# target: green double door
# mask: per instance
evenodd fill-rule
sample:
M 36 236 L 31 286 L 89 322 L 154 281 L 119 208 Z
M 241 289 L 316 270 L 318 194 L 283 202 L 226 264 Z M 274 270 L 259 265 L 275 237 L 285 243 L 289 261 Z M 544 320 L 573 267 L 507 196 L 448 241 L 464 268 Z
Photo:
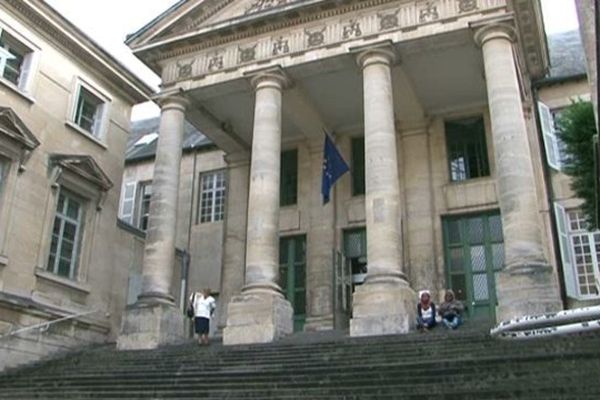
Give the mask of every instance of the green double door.
M 294 312 L 294 331 L 302 331 L 303 329 L 306 317 L 306 237 L 303 235 L 299 236 L 285 237 L 280 238 L 279 258 L 280 268 L 279 267 L 280 279 L 280 285 L 287 299 L 292 305 Z
M 500 214 L 496 212 L 481 214 L 474 214 L 448 217 L 443 219 L 444 235 L 445 262 L 448 286 L 454 291 L 456 295 L 466 306 L 466 317 L 471 320 L 486 323 L 494 323 L 497 300 L 496 291 L 496 278 L 504 263 L 504 247 Z

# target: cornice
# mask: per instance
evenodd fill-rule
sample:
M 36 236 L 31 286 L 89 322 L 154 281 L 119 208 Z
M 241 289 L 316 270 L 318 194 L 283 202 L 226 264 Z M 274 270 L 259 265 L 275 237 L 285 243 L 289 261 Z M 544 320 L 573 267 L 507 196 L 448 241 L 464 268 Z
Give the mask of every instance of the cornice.
M 250 18 L 236 24 L 235 19 L 226 21 L 222 24 L 215 24 L 198 31 L 182 34 L 178 37 L 173 37 L 168 40 L 134 50 L 135 54 L 149 64 L 155 64 L 162 60 L 194 53 L 205 49 L 219 46 L 272 32 L 305 24 L 320 20 L 358 11 L 390 3 L 397 2 L 397 0 L 355 0 L 350 4 L 336 7 L 292 18 L 285 17 L 290 13 L 302 7 L 302 2 L 280 14 L 266 16 L 262 13 L 257 13 Z M 269 17 L 269 23 L 263 26 L 256 27 L 257 23 Z M 182 41 L 193 42 L 193 44 L 185 45 L 171 49 L 169 47 L 179 46 Z M 273 22 L 272 18 L 286 18 L 280 21 Z M 244 29 L 234 33 L 226 33 L 235 29 Z M 250 29 L 243 28 L 251 25 Z M 336 1 L 328 1 L 334 3 Z
M 81 62 L 87 64 L 89 68 L 105 76 L 107 80 L 127 96 L 135 103 L 146 101 L 154 91 L 105 50 L 87 36 L 44 2 L 39 0 L 3 0 L 4 5 L 8 7 L 26 21 L 26 25 L 37 31 L 50 41 L 56 44 L 72 54 Z
M 479 0 L 479 5 L 470 8 L 462 7 L 464 0 L 407 1 L 389 0 L 352 0 L 350 4 L 325 10 L 311 10 L 310 14 L 274 21 L 254 29 L 241 32 L 228 31 L 228 35 L 200 41 L 197 37 L 177 42 L 182 47 L 171 49 L 157 46 L 154 64 L 146 56 L 141 57 L 161 74 L 164 88 L 179 82 L 196 80 L 211 75 L 231 72 L 240 68 L 249 69 L 264 67 L 264 63 L 277 63 L 277 59 L 296 56 L 315 51 L 327 52 L 338 51 L 346 52 L 354 47 L 383 40 L 395 40 L 405 32 L 414 32 L 425 26 L 449 23 L 454 26 L 468 27 L 467 23 L 493 15 L 506 15 L 506 0 Z M 454 23 L 464 17 L 464 22 Z

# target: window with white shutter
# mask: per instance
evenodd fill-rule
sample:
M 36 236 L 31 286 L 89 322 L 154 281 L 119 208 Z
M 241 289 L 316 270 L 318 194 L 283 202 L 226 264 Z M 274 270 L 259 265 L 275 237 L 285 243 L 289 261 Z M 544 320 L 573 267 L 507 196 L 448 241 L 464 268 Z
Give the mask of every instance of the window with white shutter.
M 22 92 L 30 92 L 32 84 L 34 72 L 37 66 L 38 53 L 18 39 L 0 27 L 0 79 L 12 85 Z
M 561 159 L 560 143 L 558 138 L 556 135 L 554 119 L 553 114 L 550 108 L 542 102 L 538 102 L 538 107 L 543 138 L 547 161 L 550 166 L 555 169 L 560 171 L 562 166 Z
M 120 212 L 118 217 L 123 221 L 133 225 L 134 221 L 134 216 L 137 182 L 126 182 L 123 187 Z
M 560 248 L 567 295 L 568 297 L 583 300 L 600 298 L 600 231 L 589 232 L 587 226 L 584 215 L 581 210 L 566 210 L 555 202 L 555 208 L 559 237 Z

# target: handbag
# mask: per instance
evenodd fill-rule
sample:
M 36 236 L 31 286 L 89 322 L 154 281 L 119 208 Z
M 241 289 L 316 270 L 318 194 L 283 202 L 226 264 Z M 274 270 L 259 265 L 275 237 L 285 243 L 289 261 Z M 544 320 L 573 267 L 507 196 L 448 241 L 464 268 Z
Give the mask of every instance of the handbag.
M 192 296 L 191 300 L 186 310 L 186 314 L 188 318 L 193 318 L 195 313 L 194 311 L 195 293 Z

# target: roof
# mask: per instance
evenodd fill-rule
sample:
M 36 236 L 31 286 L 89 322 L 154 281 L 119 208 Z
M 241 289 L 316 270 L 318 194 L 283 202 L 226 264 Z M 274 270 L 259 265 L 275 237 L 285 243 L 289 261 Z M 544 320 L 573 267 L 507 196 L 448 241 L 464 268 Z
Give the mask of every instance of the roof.
M 550 55 L 550 65 L 549 78 L 554 79 L 574 77 L 578 77 L 586 74 L 586 64 L 585 55 L 580 35 L 577 29 L 572 31 L 550 35 L 547 37 Z
M 135 145 L 142 137 L 154 133 L 159 134 L 160 116 L 148 119 L 131 122 L 131 132 L 128 138 L 126 153 L 126 163 L 151 159 L 155 156 L 158 139 L 152 141 L 148 143 Z M 182 149 L 187 152 L 194 149 L 209 148 L 215 147 L 213 142 L 200 132 L 192 125 L 187 121 L 185 121 L 184 130 L 184 139 Z
M 15 12 L 29 22 L 29 26 L 42 34 L 57 45 L 72 53 L 80 61 L 86 63 L 91 68 L 104 76 L 136 103 L 148 101 L 155 91 L 149 85 L 144 82 L 101 46 L 53 8 L 47 2 L 40 0 L 2 0 L 3 6 Z

